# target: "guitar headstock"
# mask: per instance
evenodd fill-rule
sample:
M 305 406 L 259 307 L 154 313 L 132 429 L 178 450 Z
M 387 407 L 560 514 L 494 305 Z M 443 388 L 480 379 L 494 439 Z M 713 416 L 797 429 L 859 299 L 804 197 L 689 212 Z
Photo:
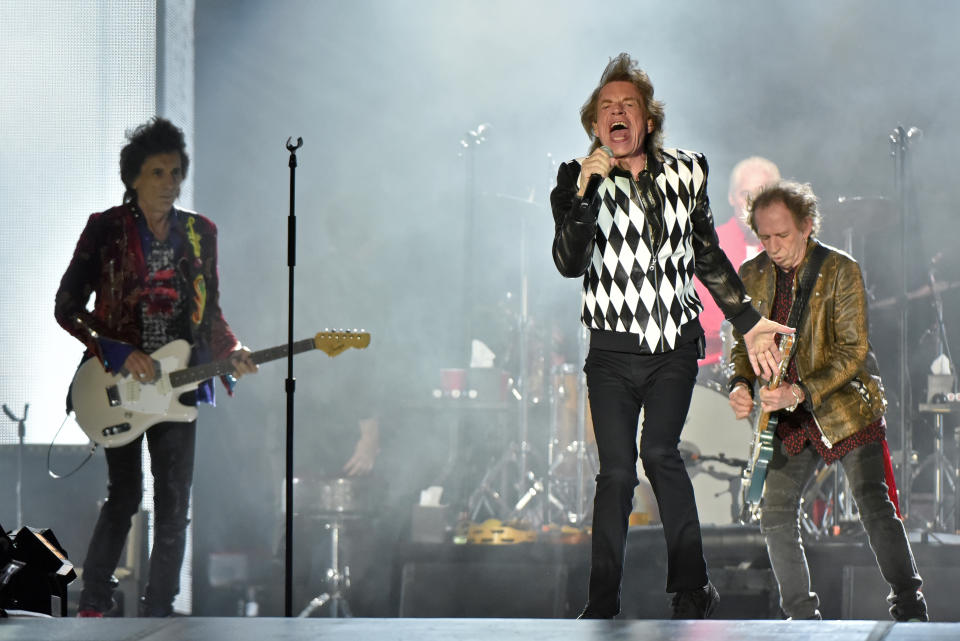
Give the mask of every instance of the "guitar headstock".
M 778 370 L 771 379 L 768 385 L 769 389 L 774 389 L 778 386 L 787 372 L 796 338 L 795 334 L 781 334 L 781 339 L 779 345 L 779 349 L 781 353 L 781 362 Z
M 783 360 L 788 360 L 792 352 L 796 339 L 796 334 L 781 334 L 781 338 L 779 346 Z
M 364 349 L 370 344 L 370 334 L 364 331 L 350 330 L 324 330 L 323 332 L 317 333 L 314 340 L 314 344 L 316 348 L 326 353 L 328 356 L 333 357 L 338 355 L 349 348 Z

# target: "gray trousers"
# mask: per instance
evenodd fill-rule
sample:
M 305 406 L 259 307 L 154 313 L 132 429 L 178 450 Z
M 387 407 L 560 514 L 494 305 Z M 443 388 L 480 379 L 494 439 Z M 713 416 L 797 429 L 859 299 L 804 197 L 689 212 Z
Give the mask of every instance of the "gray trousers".
M 795 619 L 819 618 L 819 598 L 811 589 L 810 573 L 800 534 L 799 509 L 802 493 L 812 477 L 821 458 L 810 444 L 797 456 L 788 456 L 780 439 L 775 437 L 773 458 L 768 469 L 761 507 L 761 530 L 765 539 L 771 564 L 779 586 L 781 607 L 786 615 Z M 891 615 L 898 620 L 917 618 L 926 620 L 926 604 L 919 590 L 922 583 L 903 524 L 889 498 L 885 475 L 883 446 L 881 442 L 873 442 L 853 450 L 840 460 L 882 576 L 890 586 Z

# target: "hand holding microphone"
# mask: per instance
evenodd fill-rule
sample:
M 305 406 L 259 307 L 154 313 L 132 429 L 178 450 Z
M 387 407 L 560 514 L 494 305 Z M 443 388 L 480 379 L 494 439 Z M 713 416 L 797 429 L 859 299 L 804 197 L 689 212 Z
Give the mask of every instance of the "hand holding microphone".
M 578 194 L 584 202 L 590 202 L 596 194 L 603 179 L 607 176 L 614 165 L 613 151 L 608 146 L 601 146 L 585 159 L 581 168 L 581 176 L 586 175 L 590 177 L 585 184 L 581 184 Z

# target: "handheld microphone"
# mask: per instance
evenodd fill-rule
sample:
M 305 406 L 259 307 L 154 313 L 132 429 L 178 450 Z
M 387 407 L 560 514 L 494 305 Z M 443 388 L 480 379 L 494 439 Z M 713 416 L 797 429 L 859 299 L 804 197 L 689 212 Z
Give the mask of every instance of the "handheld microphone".
M 582 202 L 588 203 L 592 201 L 595 196 L 604 177 L 599 174 L 594 173 L 589 178 L 583 195 Z M 611 158 L 614 156 L 613 152 L 609 147 L 604 145 L 599 148 L 609 155 Z

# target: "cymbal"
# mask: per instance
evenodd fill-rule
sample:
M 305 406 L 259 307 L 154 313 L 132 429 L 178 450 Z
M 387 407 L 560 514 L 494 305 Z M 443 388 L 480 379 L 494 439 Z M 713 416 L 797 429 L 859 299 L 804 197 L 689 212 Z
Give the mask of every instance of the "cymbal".
M 860 230 L 870 227 L 881 227 L 897 221 L 897 209 L 893 202 L 883 197 L 839 196 L 836 202 L 824 204 L 825 215 L 825 223 L 832 228 L 841 229 L 850 228 Z
M 894 296 L 869 302 L 870 309 L 881 309 L 894 308 L 899 298 L 898 296 Z M 917 299 L 929 297 L 932 293 L 930 285 L 925 285 L 907 293 L 907 299 L 912 301 Z M 936 292 L 939 293 L 955 289 L 960 288 L 960 281 L 952 282 L 940 282 L 936 283 Z
M 544 204 L 540 202 L 535 198 L 536 194 L 536 190 L 532 187 L 526 196 L 520 196 L 497 192 L 492 194 L 495 200 L 508 201 L 512 204 L 518 204 L 522 206 L 518 209 L 524 212 L 530 212 L 542 215 L 547 208 Z

